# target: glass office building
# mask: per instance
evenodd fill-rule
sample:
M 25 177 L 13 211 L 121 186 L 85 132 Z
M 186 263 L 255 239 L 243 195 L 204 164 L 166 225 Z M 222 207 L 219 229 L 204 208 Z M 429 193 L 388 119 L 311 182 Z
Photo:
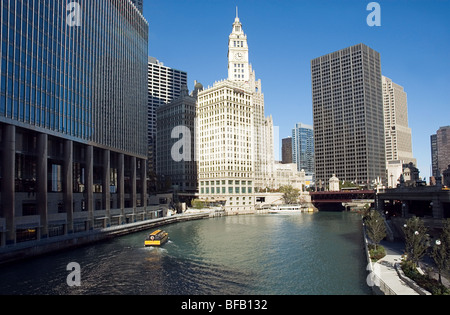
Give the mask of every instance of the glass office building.
M 297 170 L 299 171 L 304 170 L 306 175 L 310 176 L 314 176 L 314 137 L 313 126 L 301 123 L 297 123 L 292 131 L 292 162 L 297 164 Z
M 0 29 L 1 44 L 0 83 L 0 246 L 81 231 L 134 219 L 146 204 L 145 173 L 147 150 L 146 118 L 147 114 L 147 87 L 148 22 L 129 0 L 80 0 L 71 2 L 63 0 L 2 0 L 0 7 L 1 20 Z

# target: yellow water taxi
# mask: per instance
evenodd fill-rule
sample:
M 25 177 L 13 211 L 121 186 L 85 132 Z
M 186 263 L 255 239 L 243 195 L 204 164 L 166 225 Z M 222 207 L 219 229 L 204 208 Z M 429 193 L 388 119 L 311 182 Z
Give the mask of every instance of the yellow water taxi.
M 157 230 L 148 235 L 147 239 L 145 241 L 145 246 L 160 246 L 167 242 L 168 240 L 168 233 L 164 231 L 160 230 Z

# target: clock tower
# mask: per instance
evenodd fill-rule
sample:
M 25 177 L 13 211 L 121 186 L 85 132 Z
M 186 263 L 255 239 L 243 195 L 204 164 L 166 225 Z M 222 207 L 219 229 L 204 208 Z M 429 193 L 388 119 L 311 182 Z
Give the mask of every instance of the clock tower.
M 238 11 L 236 7 L 236 16 L 235 20 L 233 24 L 233 28 L 232 32 L 229 37 L 228 52 L 228 80 L 235 81 L 239 81 L 244 82 L 249 81 L 250 72 L 247 40 L 247 36 L 244 34 L 242 26 L 238 16 Z
M 198 93 L 198 99 L 196 109 L 196 145 L 198 156 L 198 180 L 199 198 L 205 200 L 219 200 L 224 203 L 225 211 L 234 213 L 254 211 L 256 207 L 256 198 L 255 191 L 274 185 L 273 178 L 274 161 L 273 136 L 273 122 L 271 117 L 265 118 L 264 111 L 264 95 L 261 89 L 261 80 L 257 80 L 255 72 L 249 62 L 249 51 L 246 37 L 236 9 L 236 16 L 229 39 L 228 48 L 228 79 L 215 82 L 213 86 Z

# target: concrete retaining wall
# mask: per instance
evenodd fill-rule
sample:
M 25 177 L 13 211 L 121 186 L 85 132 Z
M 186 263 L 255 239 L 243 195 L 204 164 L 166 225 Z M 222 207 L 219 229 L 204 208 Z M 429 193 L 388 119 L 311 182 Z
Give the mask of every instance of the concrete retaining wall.
M 433 295 L 428 291 L 419 286 L 416 282 L 405 275 L 401 267 L 400 263 L 395 263 L 395 268 L 400 278 L 404 281 L 420 295 Z
M 374 268 L 374 265 L 370 258 L 368 246 L 369 242 L 367 236 L 364 223 L 363 224 L 363 233 L 365 249 L 366 257 L 368 264 L 366 270 L 370 271 L 367 278 L 368 284 L 371 288 L 373 293 L 377 295 L 397 295 L 381 278 Z
M 167 217 L 148 220 L 101 229 L 98 229 L 74 234 L 55 237 L 17 244 L 10 247 L 7 246 L 0 249 L 0 264 L 10 263 L 19 260 L 34 257 L 48 253 L 58 251 L 70 249 L 105 240 L 119 236 L 137 232 L 161 226 L 185 221 L 202 219 L 211 217 L 208 211 L 204 213 L 188 214 L 176 215 Z

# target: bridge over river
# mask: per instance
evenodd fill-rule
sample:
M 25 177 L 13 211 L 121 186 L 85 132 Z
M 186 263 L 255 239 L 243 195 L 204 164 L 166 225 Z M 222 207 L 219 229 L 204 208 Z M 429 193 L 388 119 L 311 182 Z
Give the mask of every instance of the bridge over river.
M 444 188 L 437 186 L 423 186 L 421 187 L 401 187 L 394 189 L 389 189 L 381 190 L 377 196 L 378 202 L 377 200 L 378 209 L 384 212 L 389 211 L 390 214 L 395 214 L 399 216 L 406 217 L 413 215 L 420 217 L 431 218 L 439 220 L 446 218 L 450 218 L 450 191 L 448 188 Z
M 353 190 L 310 192 L 311 202 L 320 210 L 344 210 L 348 208 L 369 204 L 373 206 L 376 204 L 377 209 L 384 212 L 388 211 L 390 215 L 405 217 L 413 215 L 441 220 L 441 219 L 450 217 L 450 189 L 434 186 L 418 187 L 401 187 L 393 189 L 381 189 L 378 193 L 374 190 Z
M 327 210 L 331 209 L 336 210 L 345 210 L 346 207 L 350 207 L 360 205 L 369 204 L 373 204 L 375 201 L 376 191 L 372 190 L 344 190 L 342 191 L 329 191 L 311 192 L 311 202 L 320 210 Z

